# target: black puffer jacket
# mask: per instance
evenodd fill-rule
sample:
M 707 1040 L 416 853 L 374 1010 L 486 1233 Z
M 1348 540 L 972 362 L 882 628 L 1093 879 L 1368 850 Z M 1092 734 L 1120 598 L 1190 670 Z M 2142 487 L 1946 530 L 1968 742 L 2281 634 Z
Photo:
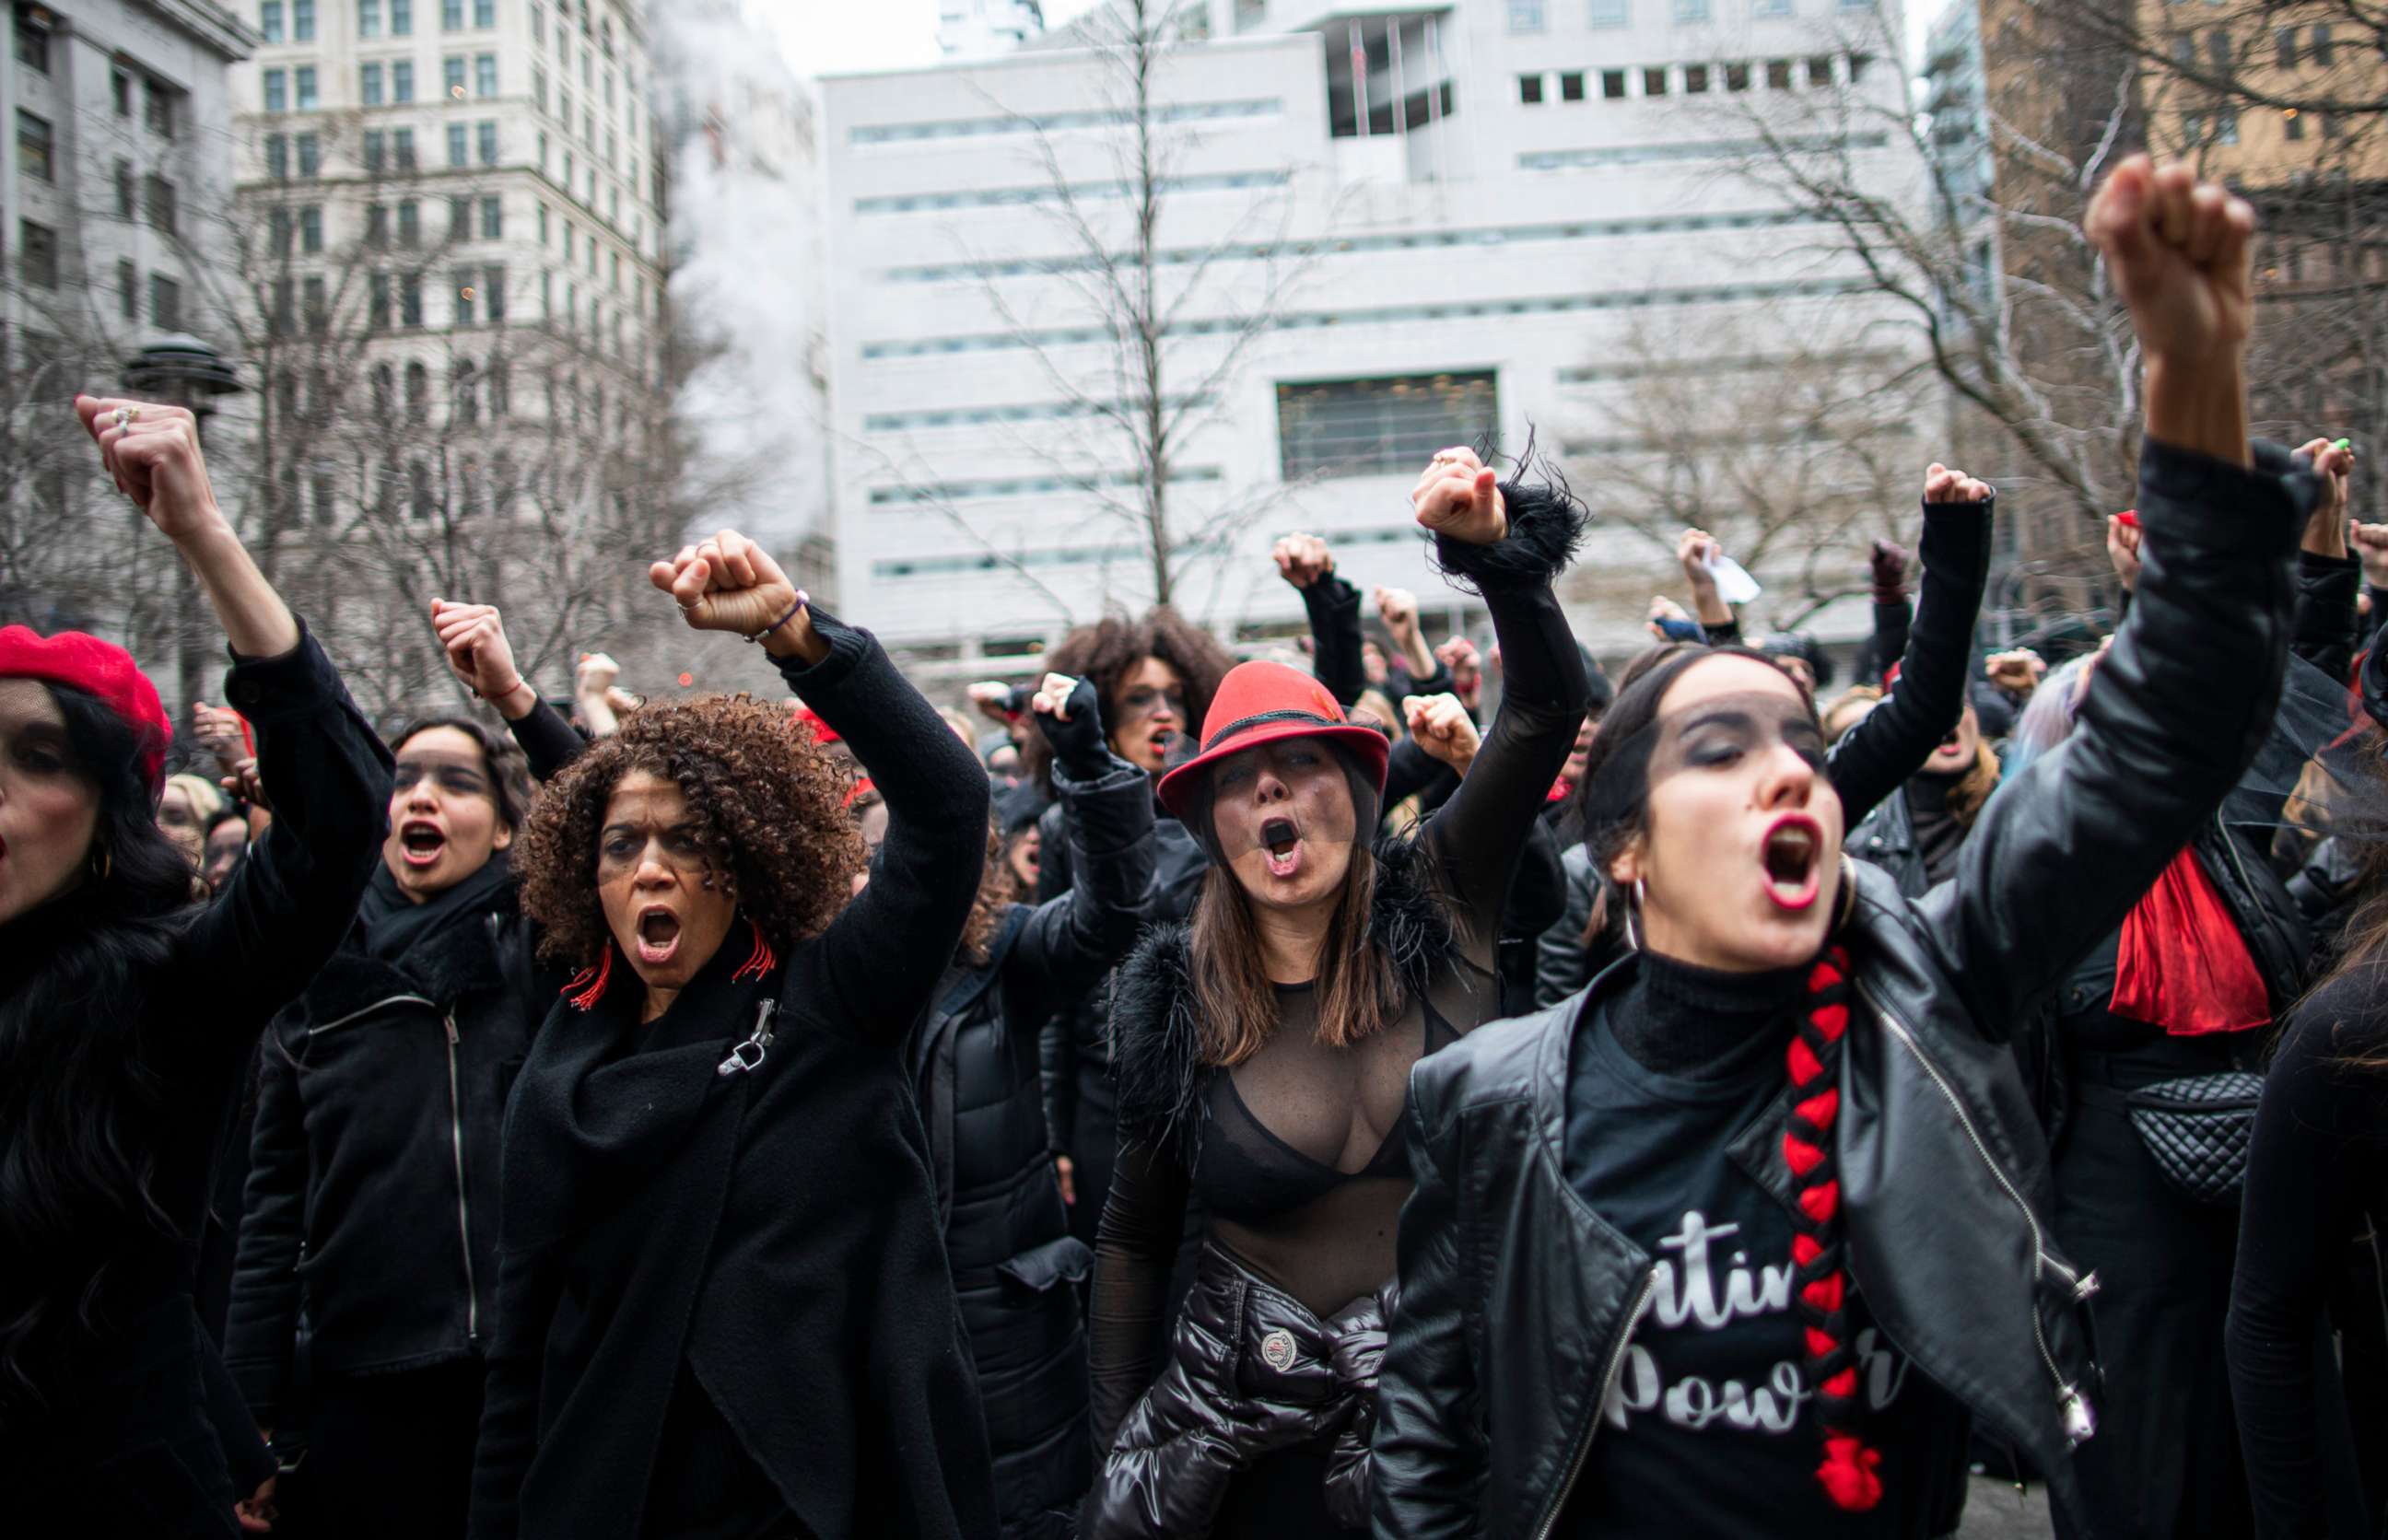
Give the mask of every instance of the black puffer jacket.
M 302 1298 L 311 1328 L 311 1359 L 316 1373 L 397 1370 L 478 1356 L 494 1322 L 501 1132 L 506 1095 L 545 1008 L 511 881 L 503 882 L 393 963 L 370 955 L 355 933 L 270 1029 L 261 1053 L 259 1099 L 224 1356 L 258 1422 L 273 1425 L 286 1388 Z
M 1875 1326 L 1989 1430 L 2023 1449 L 2069 1509 L 2079 1506 L 2067 1449 L 2092 1426 L 2096 1383 L 2085 1303 L 2095 1287 L 2066 1262 L 2045 1230 L 2050 1158 L 2006 1040 L 2094 940 L 2113 928 L 2217 805 L 2266 733 L 2277 701 L 2289 631 L 2290 557 L 2312 484 L 2255 473 L 2150 442 L 2142 457 L 2140 510 L 2148 530 L 2141 594 L 2084 707 L 2081 727 L 1993 801 L 1965 844 L 1959 877 L 1912 903 L 1882 870 L 1845 864 L 1856 897 L 1838 932 L 1856 962 L 1856 997 L 1835 1131 L 1851 1273 Z M 1402 1311 L 1393 1323 L 1380 1389 L 1374 1516 L 1378 1535 L 1533 1535 L 1561 1511 L 1626 1350 L 1653 1297 L 1653 1261 L 1582 1204 L 1562 1163 L 1567 1062 L 1578 1014 L 1619 986 L 1623 966 L 1548 1013 L 1484 1029 L 1416 1067 L 1406 1120 L 1417 1186 L 1402 1217 Z M 1732 1157 L 1781 1202 L 1792 1202 L 1780 1149 L 1788 1093 L 1734 1140 Z
M 1055 1177 L 1040 1079 L 1038 1031 L 1058 1003 L 1090 991 L 1134 944 L 1151 903 L 1154 862 L 1151 784 L 1142 770 L 1102 753 L 1096 740 L 1095 776 L 1080 782 L 1057 760 L 1052 783 L 1066 809 L 1075 881 L 1069 893 L 1038 906 L 1010 905 L 982 965 L 948 968 L 931 1015 L 914 1031 L 908 1053 L 927 1134 L 950 1267 L 978 1372 L 1005 1535 L 1010 1540 L 1067 1534 L 1064 1515 L 1092 1479 L 1086 1351 L 1078 1290 L 1091 1271 L 1092 1249 L 1072 1233 Z

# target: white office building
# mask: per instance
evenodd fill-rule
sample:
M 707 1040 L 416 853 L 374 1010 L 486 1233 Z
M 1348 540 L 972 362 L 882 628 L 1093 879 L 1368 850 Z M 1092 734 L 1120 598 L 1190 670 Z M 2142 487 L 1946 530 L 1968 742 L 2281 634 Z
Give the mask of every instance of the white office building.
M 1175 602 L 1222 633 L 1248 642 L 1294 627 L 1302 612 L 1265 556 L 1274 537 L 1299 529 L 1327 536 L 1353 581 L 1414 587 L 1434 605 L 1460 602 L 1429 570 L 1406 497 L 1432 450 L 1480 438 L 1556 451 L 1589 493 L 1616 457 L 1679 454 L 1628 407 L 1650 378 L 1713 372 L 1748 387 L 1788 352 L 1858 338 L 1833 355 L 1886 372 L 1913 344 L 1872 322 L 1889 313 L 1825 235 L 1745 176 L 1759 119 L 1810 147 L 1841 153 L 1888 196 L 1912 196 L 1913 152 L 1869 113 L 1906 110 L 1896 25 L 1832 0 L 1465 0 L 1359 13 L 1320 0 L 1217 0 L 1182 12 L 1150 105 L 1165 158 L 1153 273 L 1171 315 L 1160 392 L 1164 410 L 1185 410 L 1167 483 Z M 1137 176 L 1123 158 L 1129 102 L 1099 56 L 1061 36 L 998 59 L 823 82 L 834 508 L 844 603 L 891 639 L 962 675 L 1103 612 L 1148 603 L 1158 579 L 1135 519 L 1137 463 L 1106 419 L 1137 390 L 1118 381 L 1098 252 L 1128 248 Z M 1682 587 L 1657 539 L 1612 523 L 1596 535 L 1566 591 L 1583 637 L 1605 652 L 1635 647 L 1651 589 Z M 1864 625 L 1860 607 L 1844 602 L 1807 622 L 1846 638 Z M 1785 594 L 1799 576 L 1784 558 L 1759 574 Z M 1683 443 L 1733 425 L 1684 423 Z
M 1 286 L 16 370 L 56 357 L 85 372 L 82 384 L 112 385 L 115 364 L 159 334 L 197 332 L 222 347 L 225 342 L 219 306 L 237 268 L 228 226 L 214 215 L 228 193 L 231 115 L 226 71 L 258 42 L 232 11 L 209 0 L 68 0 L 55 5 L 19 3 L 10 6 L 11 57 L 0 78 L 0 109 L 10 128 L 0 184 L 10 271 Z M 39 386 L 57 400 L 57 381 Z

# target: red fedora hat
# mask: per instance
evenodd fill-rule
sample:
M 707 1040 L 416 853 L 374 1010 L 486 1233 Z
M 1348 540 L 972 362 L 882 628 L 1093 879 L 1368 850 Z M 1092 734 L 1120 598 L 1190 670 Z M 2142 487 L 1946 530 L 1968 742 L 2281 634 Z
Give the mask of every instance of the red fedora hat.
M 1288 665 L 1268 662 L 1248 662 L 1228 671 L 1215 692 L 1203 723 L 1200 753 L 1162 776 L 1156 790 L 1164 807 L 1179 817 L 1203 787 L 1207 768 L 1223 759 L 1271 741 L 1298 737 L 1323 738 L 1338 743 L 1359 759 L 1380 793 L 1385 782 L 1390 744 L 1383 733 L 1350 723 L 1329 691 L 1312 676 Z

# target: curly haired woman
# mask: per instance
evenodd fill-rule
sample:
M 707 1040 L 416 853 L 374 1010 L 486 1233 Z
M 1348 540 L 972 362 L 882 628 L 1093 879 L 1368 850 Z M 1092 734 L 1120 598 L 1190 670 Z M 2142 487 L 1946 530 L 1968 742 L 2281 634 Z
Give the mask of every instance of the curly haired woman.
M 997 1528 L 986 1437 L 946 1263 L 926 1139 L 908 1091 L 902 1045 L 937 976 L 890 959 L 951 956 L 974 903 L 986 841 L 989 795 L 984 771 L 867 635 L 811 610 L 765 552 L 728 531 L 652 571 L 694 629 L 741 632 L 771 654 L 790 688 L 841 735 L 886 798 L 891 824 L 868 890 L 848 904 L 863 846 L 844 807 L 846 777 L 772 705 L 720 697 L 639 711 L 549 783 L 516 845 L 524 909 L 541 928 L 541 955 L 580 969 L 541 1029 L 509 1104 L 505 1135 L 499 1298 L 470 1533 L 474 1538 L 888 1533 L 978 1537 Z

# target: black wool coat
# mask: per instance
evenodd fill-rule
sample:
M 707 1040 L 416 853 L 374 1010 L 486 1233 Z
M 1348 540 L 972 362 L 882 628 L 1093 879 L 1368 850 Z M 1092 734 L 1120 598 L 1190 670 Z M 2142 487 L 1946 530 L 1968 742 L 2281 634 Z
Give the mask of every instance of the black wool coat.
M 953 954 L 983 869 L 989 804 L 986 775 L 870 637 L 815 612 L 832 654 L 818 666 L 781 665 L 787 683 L 847 740 L 887 800 L 891 824 L 871 886 L 818 938 L 771 949 L 743 920 L 666 1015 L 642 1025 L 639 981 L 619 955 L 591 1009 L 563 1000 L 548 1015 L 515 1086 L 505 1125 L 499 1319 L 475 1482 L 472 1540 L 624 1540 L 668 1530 L 670 1513 L 648 1508 L 699 1478 L 659 1458 L 668 1422 L 723 1428 L 807 1534 L 984 1537 L 997 1529 L 985 1431 L 946 1256 L 926 1138 L 902 1050 L 937 980 L 918 960 Z

